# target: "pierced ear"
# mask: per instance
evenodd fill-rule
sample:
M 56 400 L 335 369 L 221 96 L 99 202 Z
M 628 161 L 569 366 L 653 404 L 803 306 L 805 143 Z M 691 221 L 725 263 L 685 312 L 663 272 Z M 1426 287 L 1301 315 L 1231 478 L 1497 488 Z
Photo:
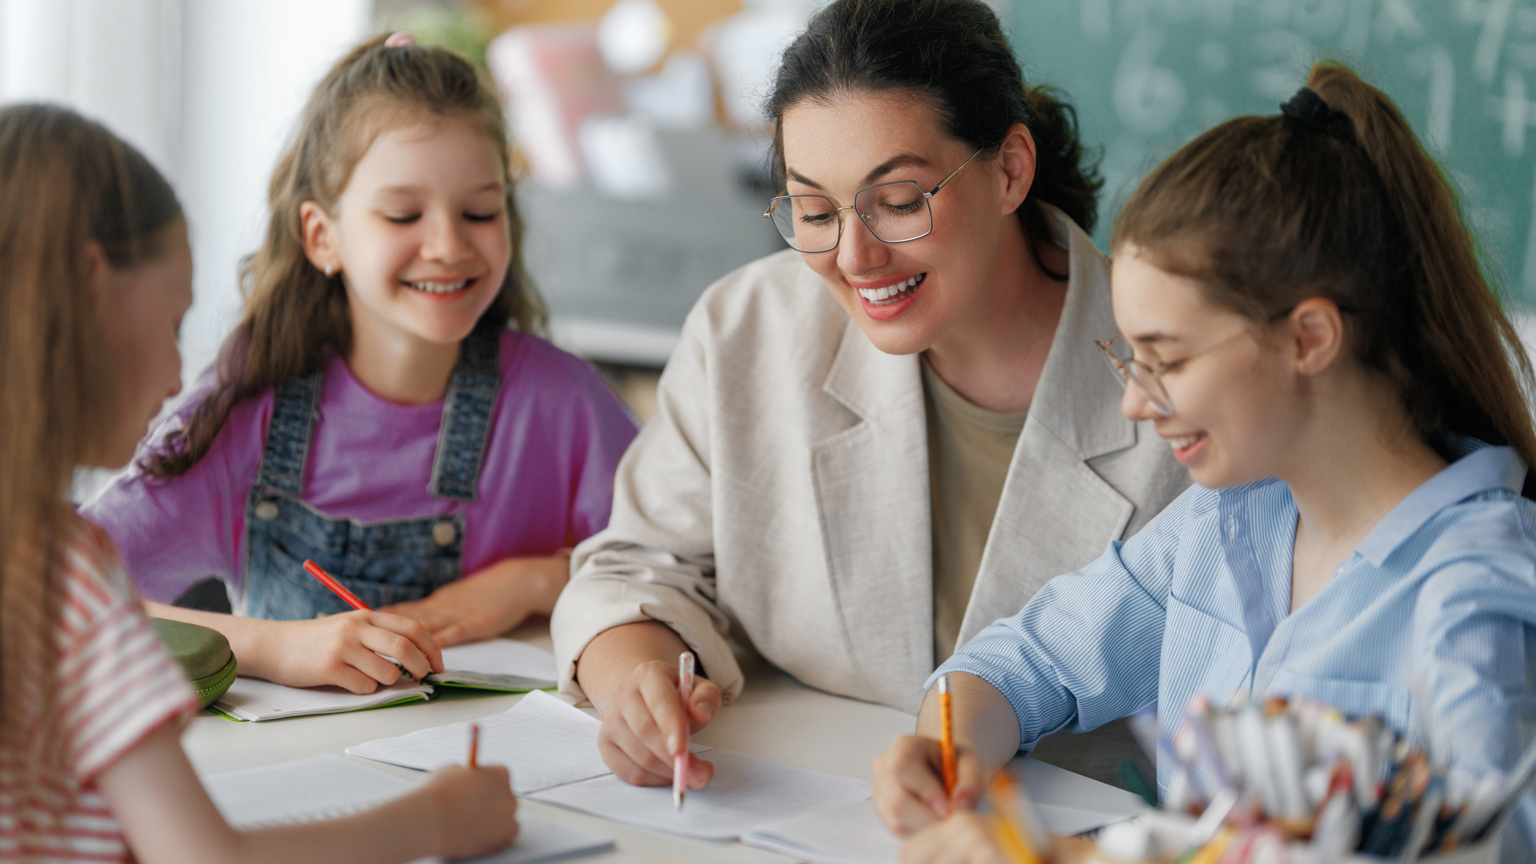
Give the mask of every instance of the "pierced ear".
M 1333 366 L 1344 351 L 1345 331 L 1342 315 L 1336 304 L 1327 299 L 1314 297 L 1298 303 L 1287 317 L 1293 333 L 1297 371 L 1305 375 L 1316 375 Z
M 1037 152 L 1034 139 L 1028 128 L 1022 124 L 1014 124 L 999 147 L 998 160 L 1006 180 L 1003 198 L 1003 210 L 1005 214 L 1014 212 L 1027 197 L 1032 187 L 1037 165 Z
M 306 256 L 313 266 L 328 274 L 340 269 L 340 260 L 339 251 L 336 247 L 334 226 L 331 218 L 315 201 L 303 201 L 300 206 L 301 237 Z

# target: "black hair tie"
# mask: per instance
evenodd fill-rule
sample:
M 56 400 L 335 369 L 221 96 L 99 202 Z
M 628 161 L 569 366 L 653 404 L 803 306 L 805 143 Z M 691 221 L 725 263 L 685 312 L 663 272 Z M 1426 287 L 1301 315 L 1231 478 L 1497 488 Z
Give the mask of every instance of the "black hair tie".
M 1318 93 L 1308 87 L 1303 87 L 1288 101 L 1280 106 L 1284 115 L 1296 120 L 1317 131 L 1325 132 L 1329 131 L 1329 123 L 1334 115 L 1333 111 Z

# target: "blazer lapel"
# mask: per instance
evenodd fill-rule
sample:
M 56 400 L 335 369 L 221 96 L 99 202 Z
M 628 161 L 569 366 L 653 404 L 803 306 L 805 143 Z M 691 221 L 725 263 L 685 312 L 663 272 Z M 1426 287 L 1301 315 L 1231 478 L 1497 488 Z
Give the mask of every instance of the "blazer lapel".
M 1100 554 L 1109 540 L 1121 538 L 1135 507 L 1086 464 L 1088 460 L 1135 445 L 1137 427 L 1119 413 L 1122 390 L 1106 370 L 1094 342 L 1116 334 L 1103 256 L 1077 226 L 1059 212 L 1053 213 L 1056 231 L 1067 235 L 1072 270 L 1062 315 L 1007 477 L 959 637 L 961 645 L 997 618 L 1015 614 L 1050 578 L 1082 567 Z
M 890 356 L 876 348 L 853 322 L 849 321 L 822 390 L 858 416 L 861 421 L 812 443 L 812 469 L 828 568 L 836 597 L 858 667 L 881 702 L 916 707 L 921 682 L 932 669 L 931 535 L 926 422 L 917 356 Z

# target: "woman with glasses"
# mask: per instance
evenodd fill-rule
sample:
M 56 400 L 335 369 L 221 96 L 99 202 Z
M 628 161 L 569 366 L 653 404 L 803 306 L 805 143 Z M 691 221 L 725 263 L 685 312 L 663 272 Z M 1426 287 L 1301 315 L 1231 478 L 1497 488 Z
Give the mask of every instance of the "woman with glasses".
M 1105 260 L 1089 241 L 1099 180 L 1083 162 L 1073 111 L 1040 88 L 1027 88 L 993 12 L 979 0 L 836 0 L 786 51 L 768 104 L 783 192 L 764 211 L 791 249 L 749 265 L 710 287 L 693 311 L 661 382 L 656 414 L 621 463 L 610 527 L 581 546 L 551 624 L 565 693 L 591 701 L 604 715 L 601 750 L 616 775 L 640 784 L 668 784 L 684 730 L 704 725 L 744 684 L 731 639 L 748 643 L 770 661 L 810 686 L 915 712 L 933 666 L 997 617 L 1014 612 L 1052 576 L 1084 564 L 1146 523 L 1187 485 L 1187 477 L 1149 426 L 1127 420 L 1093 341 L 1114 335 Z M 694 652 L 701 675 L 684 714 L 676 679 L 679 653 Z M 694 759 L 693 785 L 709 781 L 709 763 Z M 1116 755 L 1107 755 L 1099 776 L 1113 777 Z
M 1144 179 L 1115 221 L 1113 307 L 1123 338 L 1108 343 L 1127 418 L 1152 422 L 1197 482 L 1138 534 L 1043 588 L 1017 615 L 993 623 L 938 668 L 949 679 L 958 754 L 956 798 L 946 796 L 938 764 L 939 700 L 929 695 L 914 735 L 902 738 L 875 763 L 873 791 L 877 812 L 898 833 L 916 832 L 900 856 L 910 864 L 1009 862 L 984 820 L 967 812 L 991 771 L 1063 724 L 1091 726 L 1156 705 L 1160 739 L 1177 740 L 1189 705 L 1255 705 L 1274 696 L 1325 703 L 1351 719 L 1373 716 L 1430 753 L 1454 806 L 1478 777 L 1511 770 L 1536 729 L 1531 683 L 1536 674 L 1536 505 L 1528 466 L 1536 463 L 1536 436 L 1525 395 L 1534 391 L 1530 363 L 1486 276 L 1451 183 L 1386 96 L 1340 64 L 1322 62 L 1278 116 L 1232 118 L 1188 144 Z M 1202 758 L 1159 757 L 1158 784 L 1164 806 L 1177 811 L 1243 792 L 1265 801 L 1270 814 L 1309 819 L 1321 796 L 1286 802 L 1261 766 L 1285 776 L 1271 736 L 1271 749 L 1228 776 Z M 1360 823 L 1360 848 L 1376 857 L 1414 860 L 1407 825 L 1387 814 Z M 1536 803 L 1527 793 L 1501 839 L 1503 861 L 1533 861 Z M 1375 779 L 1355 753 L 1353 771 L 1362 815 L 1371 810 Z M 1338 851 L 1312 846 L 1313 861 L 1339 860 Z M 1229 847 L 1246 849 L 1257 833 L 1242 833 Z

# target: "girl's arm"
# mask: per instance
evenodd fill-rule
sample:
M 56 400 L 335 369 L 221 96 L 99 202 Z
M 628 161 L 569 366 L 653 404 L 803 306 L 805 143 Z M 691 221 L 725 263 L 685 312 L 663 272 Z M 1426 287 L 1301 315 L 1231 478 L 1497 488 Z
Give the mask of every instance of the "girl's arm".
M 440 648 L 426 628 L 416 620 L 380 611 L 353 611 L 315 619 L 277 621 L 186 609 L 146 600 L 145 610 L 148 615 L 206 626 L 223 634 L 229 641 L 241 674 L 295 687 L 336 685 L 358 694 L 373 693 L 380 684 L 387 686 L 396 682 L 402 670 L 384 657 L 399 659 L 409 673 L 418 679 L 433 671 L 444 671 Z
M 98 788 L 107 799 L 136 858 L 148 864 L 174 864 L 212 861 L 257 864 L 275 862 L 334 864 L 353 861 L 404 862 L 427 856 L 466 857 L 485 855 L 512 842 L 518 829 L 508 773 L 503 767 L 451 768 L 434 773 L 423 787 L 399 799 L 354 816 L 321 822 L 241 832 L 231 828 L 212 804 L 180 746 L 177 723 L 165 723 L 96 777 Z
M 422 600 L 391 605 L 381 610 L 418 621 L 442 647 L 494 637 L 510 631 L 532 615 L 550 615 L 569 577 L 570 549 L 563 549 L 554 556 L 506 558 L 434 591 Z

